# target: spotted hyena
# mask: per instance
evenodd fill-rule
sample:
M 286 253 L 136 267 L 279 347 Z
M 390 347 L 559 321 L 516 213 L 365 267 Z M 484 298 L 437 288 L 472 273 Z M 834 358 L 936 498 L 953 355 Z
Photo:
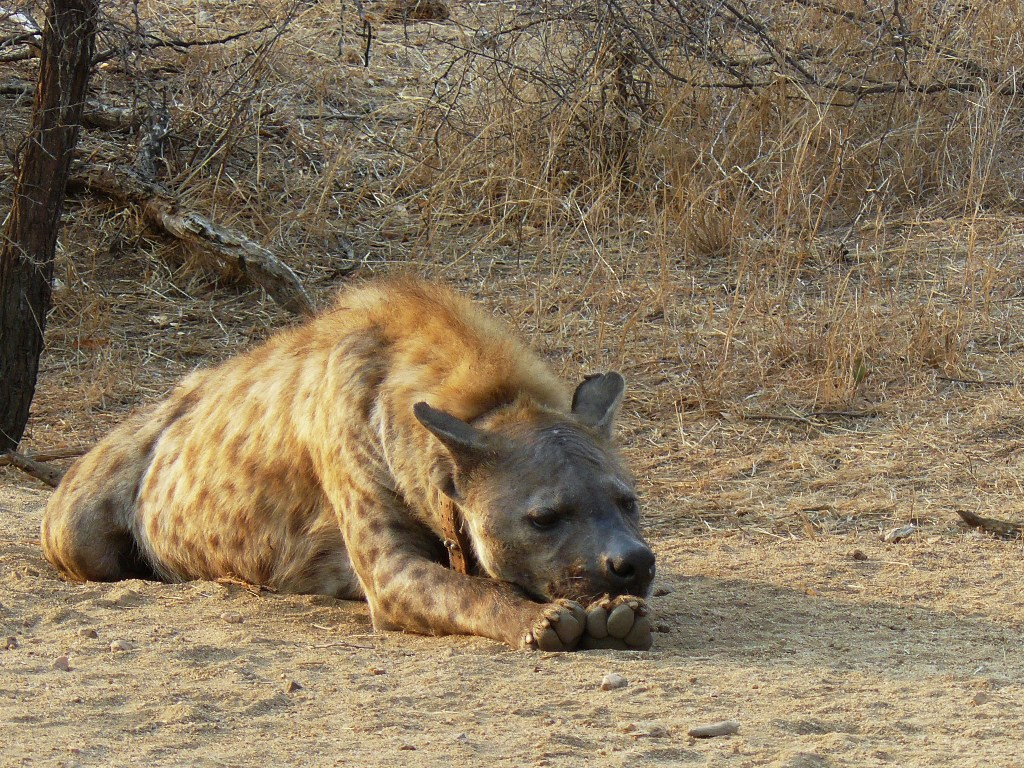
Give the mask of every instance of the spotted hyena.
M 612 423 L 622 397 L 623 379 L 617 372 L 590 376 L 572 392 L 498 322 L 445 288 L 406 279 L 370 283 L 345 291 L 324 314 L 214 368 L 192 374 L 163 402 L 133 416 L 73 465 L 46 507 L 41 540 L 48 560 L 73 580 L 161 579 L 170 582 L 230 576 L 290 593 L 318 593 L 368 601 L 374 627 L 432 634 L 477 634 L 520 647 L 560 650 L 598 646 L 648 648 L 652 636 L 644 602 L 654 574 L 654 556 L 641 535 L 634 484 L 611 445 Z M 465 573 L 449 566 L 461 540 L 468 565 Z

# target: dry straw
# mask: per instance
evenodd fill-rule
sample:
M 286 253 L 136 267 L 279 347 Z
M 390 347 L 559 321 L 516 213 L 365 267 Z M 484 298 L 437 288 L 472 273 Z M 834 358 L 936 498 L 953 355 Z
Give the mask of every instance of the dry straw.
M 93 94 L 98 103 L 139 115 L 165 104 L 173 121 L 158 177 L 184 204 L 266 246 L 299 272 L 318 302 L 350 272 L 404 269 L 446 278 L 506 315 L 569 376 L 611 366 L 625 371 L 631 387 L 622 432 L 659 526 L 732 527 L 797 535 L 941 515 L 966 499 L 1002 512 L 1021 491 L 1008 468 L 1019 426 L 1024 281 L 1019 214 L 1024 192 L 1021 105 L 1024 23 L 1020 3 L 686 2 L 664 0 L 449 3 L 451 19 L 425 22 L 393 12 L 394 3 L 345 4 L 285 2 L 106 3 Z M 182 373 L 236 352 L 291 320 L 233 273 L 211 272 L 195 252 L 146 228 L 137 212 L 97 196 L 73 199 L 61 241 L 60 276 L 28 448 L 91 441 L 135 405 L 158 398 Z M 24 134 L 35 59 L 16 56 L 11 16 L 0 11 L 0 94 L 0 144 L 11 152 Z M 134 132 L 93 128 L 84 134 L 79 156 L 93 163 L 132 164 Z M 41 19 L 40 2 L 18 5 Z

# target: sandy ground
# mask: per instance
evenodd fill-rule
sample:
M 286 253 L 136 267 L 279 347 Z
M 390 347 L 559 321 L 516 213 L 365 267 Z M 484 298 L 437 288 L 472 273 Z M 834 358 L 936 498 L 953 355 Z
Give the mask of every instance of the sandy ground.
M 0 491 L 0 624 L 6 650 L 0 650 L 0 762 L 4 765 L 250 765 L 655 766 L 1015 766 L 1024 758 L 1019 736 L 1024 732 L 1024 595 L 1020 588 L 1021 546 L 971 534 L 920 535 L 893 546 L 870 533 L 787 539 L 734 532 L 656 537 L 660 571 L 654 603 L 660 631 L 651 652 L 520 653 L 478 638 L 429 638 L 372 631 L 365 605 L 318 597 L 255 595 L 238 586 L 206 582 L 166 585 L 137 581 L 86 585 L 63 583 L 41 557 L 36 532 L 48 492 L 11 482 Z M 694 741 L 688 729 L 725 718 L 740 721 L 739 735 Z M 629 680 L 621 690 L 601 690 L 602 677 L 614 671 Z
M 374 115 L 366 125 L 343 120 L 312 128 L 338 160 L 339 231 L 346 231 L 372 263 L 421 264 L 483 296 L 571 376 L 615 365 L 629 380 L 622 439 L 636 473 L 660 566 L 652 608 L 659 631 L 651 652 L 521 653 L 479 638 L 430 638 L 372 631 L 365 605 L 315 597 L 256 594 L 231 584 L 66 584 L 41 557 L 37 530 L 49 491 L 11 469 L 0 469 L 0 766 L 611 766 L 936 766 L 1008 768 L 1024 765 L 1023 545 L 962 530 L 953 509 L 1010 519 L 1024 519 L 1024 397 L 1020 384 L 1024 283 L 1024 220 L 1007 218 L 926 224 L 877 251 L 867 235 L 849 264 L 809 265 L 788 305 L 760 287 L 747 302 L 733 267 L 672 260 L 666 277 L 655 255 L 611 243 L 581 244 L 579 255 L 549 269 L 536 242 L 524 257 L 496 233 L 473 233 L 472 247 L 419 231 L 404 207 L 385 205 L 395 158 L 388 145 L 343 137 L 408 130 L 416 101 L 430 90 L 429 41 L 456 29 L 380 27 L 373 68 L 318 69 L 335 58 L 334 4 L 305 4 L 311 18 L 277 64 L 288 87 L 268 92 L 282 110 Z M 101 204 L 81 202 L 67 212 L 77 228 L 63 234 L 69 267 L 52 319 L 25 450 L 93 442 L 137 404 L 156 400 L 185 372 L 252 343 L 283 321 L 278 314 L 254 320 L 253 297 L 165 276 L 147 260 L 149 242 Z M 237 225 L 283 247 L 296 238 L 287 224 L 306 203 L 304 224 L 319 234 L 321 186 L 306 190 L 301 162 L 275 210 L 272 174 L 223 201 L 193 187 L 198 205 L 233 216 L 255 200 L 258 215 Z M 829 329 L 847 325 L 875 366 L 864 386 L 832 400 L 807 394 L 830 375 L 815 360 L 834 359 L 845 382 L 845 336 Z M 737 736 L 691 740 L 691 727 L 727 719 L 741 723 Z M 854 410 L 850 418 L 795 418 L 811 404 Z M 878 533 L 915 520 L 921 527 L 908 540 L 886 545 Z M 205 84 L 204 57 L 198 53 L 183 71 Z M 600 689 L 609 672 L 628 679 L 623 689 Z M 329 265 L 308 258 L 307 273 L 330 275 Z M 313 82 L 293 87 L 286 64 Z M 933 361 L 913 348 L 927 343 L 939 350 Z M 281 119 L 293 140 L 303 125 Z M 370 182 L 382 171 L 384 196 Z

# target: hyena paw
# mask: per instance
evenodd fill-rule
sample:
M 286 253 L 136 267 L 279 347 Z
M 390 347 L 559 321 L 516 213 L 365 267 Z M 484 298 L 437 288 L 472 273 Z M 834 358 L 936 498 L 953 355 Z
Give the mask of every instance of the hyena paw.
M 559 600 L 543 606 L 539 616 L 523 636 L 520 644 L 522 648 L 546 651 L 569 651 L 575 648 L 583 635 L 587 620 L 586 612 L 580 604 L 569 600 Z
M 652 629 L 645 601 L 640 598 L 626 595 L 613 598 L 603 598 L 591 604 L 586 611 L 586 628 L 578 646 L 582 649 L 648 650 L 653 644 Z

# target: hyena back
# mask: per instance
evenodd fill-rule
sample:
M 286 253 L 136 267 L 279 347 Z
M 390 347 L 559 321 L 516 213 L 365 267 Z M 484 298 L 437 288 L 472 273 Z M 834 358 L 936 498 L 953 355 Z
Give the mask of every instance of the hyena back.
M 230 576 L 278 590 L 368 600 L 375 627 L 433 634 L 479 634 L 519 647 L 566 650 L 579 646 L 650 647 L 650 626 L 643 601 L 654 575 L 654 556 L 642 538 L 633 484 L 611 445 L 611 427 L 624 387 L 616 373 L 588 377 L 572 394 L 533 353 L 474 305 L 439 286 L 402 280 L 376 282 L 342 292 L 331 311 L 217 367 L 190 375 L 165 401 L 132 417 L 72 466 L 45 509 L 41 539 L 48 560 L 73 580 L 111 580 L 140 577 L 172 581 Z M 442 500 L 456 508 L 476 564 L 470 575 L 447 568 Z

